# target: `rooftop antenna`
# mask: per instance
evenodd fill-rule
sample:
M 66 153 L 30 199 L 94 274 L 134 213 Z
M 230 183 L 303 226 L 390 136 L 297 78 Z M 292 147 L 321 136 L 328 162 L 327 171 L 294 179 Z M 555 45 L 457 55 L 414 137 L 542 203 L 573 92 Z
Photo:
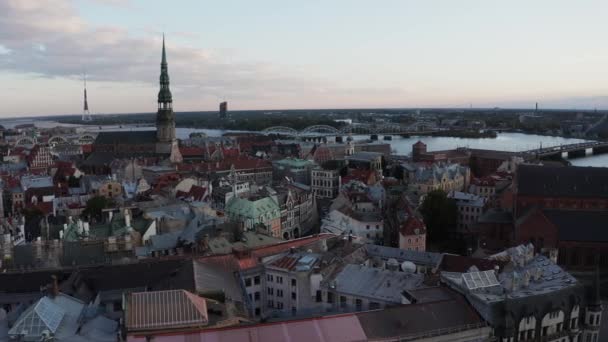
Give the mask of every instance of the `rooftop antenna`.
M 82 121 L 85 122 L 89 122 L 93 120 L 89 111 L 87 95 L 86 82 L 86 71 L 84 74 L 84 105 L 82 117 Z

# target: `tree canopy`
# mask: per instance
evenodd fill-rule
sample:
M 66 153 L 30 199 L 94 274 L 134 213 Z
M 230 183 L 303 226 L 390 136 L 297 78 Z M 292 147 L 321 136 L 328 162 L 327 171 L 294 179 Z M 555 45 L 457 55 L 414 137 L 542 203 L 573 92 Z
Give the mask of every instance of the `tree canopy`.
M 89 218 L 93 218 L 97 220 L 102 220 L 102 210 L 111 206 L 112 205 L 112 201 L 102 196 L 96 196 L 91 198 L 87 201 L 85 209 L 83 211 L 82 215 Z
M 452 199 L 448 198 L 446 193 L 442 190 L 434 190 L 427 194 L 421 206 L 420 211 L 423 216 L 429 238 L 432 242 L 440 242 L 446 238 L 446 235 L 450 228 L 454 227 L 457 223 L 458 212 L 456 202 Z

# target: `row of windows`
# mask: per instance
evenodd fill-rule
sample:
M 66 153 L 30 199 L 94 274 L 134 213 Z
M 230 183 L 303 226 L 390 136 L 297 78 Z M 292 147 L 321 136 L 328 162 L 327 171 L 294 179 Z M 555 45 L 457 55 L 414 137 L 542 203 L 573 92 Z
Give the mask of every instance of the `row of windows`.
M 277 284 L 283 284 L 283 277 L 281 276 L 275 276 L 271 274 L 267 274 L 267 281 L 272 283 L 276 281 Z M 297 286 L 297 280 L 295 279 L 291 279 L 291 286 Z
M 316 196 L 322 197 L 329 198 L 333 197 L 334 191 L 333 189 L 314 189 L 314 192 Z
M 481 208 L 479 207 L 474 207 L 465 206 L 461 206 L 460 209 L 461 212 L 468 212 L 477 213 L 481 213 Z
M 276 297 L 283 298 L 284 294 L 283 290 L 281 289 L 276 289 Z M 271 296 L 273 296 L 275 292 L 274 290 L 275 289 L 270 287 L 268 288 L 267 289 L 267 294 Z M 292 300 L 296 300 L 297 299 L 297 295 L 296 292 L 291 292 L 291 298 Z
M 312 186 L 329 187 L 333 187 L 335 182 L 334 180 L 320 179 L 313 179 L 312 182 Z
M 464 215 L 460 214 L 459 217 L 461 221 L 467 221 L 471 220 L 476 221 L 478 217 L 477 215 L 473 216 L 474 215 Z
M 369 239 L 375 239 L 380 238 L 383 236 L 379 233 L 373 234 L 368 234 L 370 233 L 366 234 L 366 238 Z
M 334 304 L 334 293 L 330 292 L 327 292 L 327 298 L 326 302 L 330 304 Z M 346 296 L 339 296 L 340 303 L 339 301 L 341 307 L 346 307 L 348 303 Z M 374 302 L 369 302 L 369 310 L 380 309 L 380 303 Z M 317 290 L 316 295 L 316 302 L 320 303 L 323 302 L 322 294 L 322 290 Z M 358 310 L 362 308 L 362 300 L 357 298 L 355 300 L 355 306 Z
M 255 301 L 259 301 L 261 297 L 260 294 L 260 292 L 255 292 L 253 295 L 253 297 L 251 293 L 248 294 L 248 296 L 250 301 L 255 300 Z
M 248 287 L 252 286 L 252 278 L 245 278 L 245 286 Z M 259 276 L 255 276 L 254 278 L 253 276 L 253 284 L 255 285 L 259 285 L 260 283 L 260 278 Z
M 599 326 L 600 324 L 600 319 L 601 315 L 600 314 L 594 315 L 595 314 L 590 314 L 588 324 L 590 325 L 594 325 Z

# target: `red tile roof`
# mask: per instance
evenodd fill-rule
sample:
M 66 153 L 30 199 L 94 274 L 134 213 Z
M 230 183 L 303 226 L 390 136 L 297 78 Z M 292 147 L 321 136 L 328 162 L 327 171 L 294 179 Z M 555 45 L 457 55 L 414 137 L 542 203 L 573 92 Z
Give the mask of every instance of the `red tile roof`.
M 182 146 L 178 148 L 180 152 L 183 157 L 201 157 L 205 155 L 205 151 L 203 148 L 199 147 Z
M 426 232 L 426 228 L 423 222 L 419 219 L 413 215 L 411 215 L 402 226 L 401 229 L 401 234 L 404 235 L 410 235 L 425 234 Z M 416 233 L 416 230 L 418 230 L 418 233 Z
M 48 215 L 52 213 L 53 211 L 53 202 L 40 202 L 36 204 L 31 204 L 27 207 L 30 208 L 36 208 L 40 210 L 44 215 Z
M 216 328 L 211 327 L 207 329 L 187 332 L 181 331 L 163 334 L 160 339 L 164 341 L 186 341 L 195 342 L 212 341 L 249 342 L 253 341 L 276 342 L 290 341 L 295 342 L 330 341 L 335 342 L 366 341 L 367 337 L 356 315 L 352 313 L 336 315 L 267 323 L 260 323 L 252 325 L 244 325 Z M 133 333 L 133 341 L 145 341 L 144 337 Z
M 362 182 L 369 185 L 369 181 L 370 181 L 372 177 L 374 172 L 373 170 L 357 169 L 351 169 L 346 176 L 342 178 L 342 184 L 347 184 L 349 181 L 354 180 Z
M 193 185 L 190 190 L 189 192 L 179 191 L 178 190 L 175 197 L 190 198 L 195 201 L 202 201 L 204 198 L 207 192 L 207 188 L 202 187 L 194 185 Z
M 200 262 L 221 265 L 227 269 L 234 270 L 246 270 L 258 266 L 261 259 L 265 257 L 278 254 L 289 250 L 292 248 L 297 248 L 312 244 L 322 240 L 328 239 L 336 236 L 333 234 L 324 233 L 278 243 L 273 245 L 259 247 L 254 249 L 238 251 L 234 250 L 232 254 L 203 257 L 197 260 Z
M 81 145 L 81 146 L 83 153 L 92 153 L 93 149 L 93 145 L 91 144 L 83 144 L 85 145 Z
M 297 263 L 298 259 L 297 257 L 288 256 L 284 256 L 277 260 L 272 263 L 271 262 L 271 266 L 287 270 L 293 270 L 293 269 Z
M 206 162 L 191 164 L 178 164 L 178 171 L 195 171 L 193 170 L 212 172 L 225 172 L 230 170 L 233 164 L 236 171 L 237 170 L 264 169 L 271 169 L 272 165 L 270 161 L 254 158 L 236 157 L 238 158 L 226 158 L 220 161 L 214 162 Z

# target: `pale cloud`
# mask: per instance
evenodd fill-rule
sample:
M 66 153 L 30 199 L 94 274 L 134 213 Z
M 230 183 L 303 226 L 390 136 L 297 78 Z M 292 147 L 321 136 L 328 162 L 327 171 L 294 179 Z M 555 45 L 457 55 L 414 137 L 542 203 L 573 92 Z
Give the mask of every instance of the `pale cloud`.
M 90 81 L 156 84 L 158 79 L 161 45 L 160 36 L 144 38 L 131 36 L 128 31 L 120 27 L 93 27 L 83 22 L 69 0 L 38 1 L 34 0 L 2 0 L 0 4 L 0 42 L 3 47 L 0 51 L 0 70 L 11 72 L 34 74 L 46 78 L 63 78 L 79 80 L 85 71 Z M 176 93 L 195 108 L 203 103 L 211 103 L 220 98 L 236 99 L 245 103 L 258 103 L 262 100 L 268 101 L 271 108 L 274 98 L 280 97 L 283 104 L 285 100 L 302 100 L 303 96 L 315 94 L 318 87 L 333 88 L 325 81 L 300 72 L 262 62 L 225 62 L 239 59 L 227 54 L 235 52 L 230 50 L 216 51 L 173 45 L 169 31 L 167 42 L 167 51 L 172 87 Z M 178 32 L 178 36 L 187 36 L 185 32 Z

